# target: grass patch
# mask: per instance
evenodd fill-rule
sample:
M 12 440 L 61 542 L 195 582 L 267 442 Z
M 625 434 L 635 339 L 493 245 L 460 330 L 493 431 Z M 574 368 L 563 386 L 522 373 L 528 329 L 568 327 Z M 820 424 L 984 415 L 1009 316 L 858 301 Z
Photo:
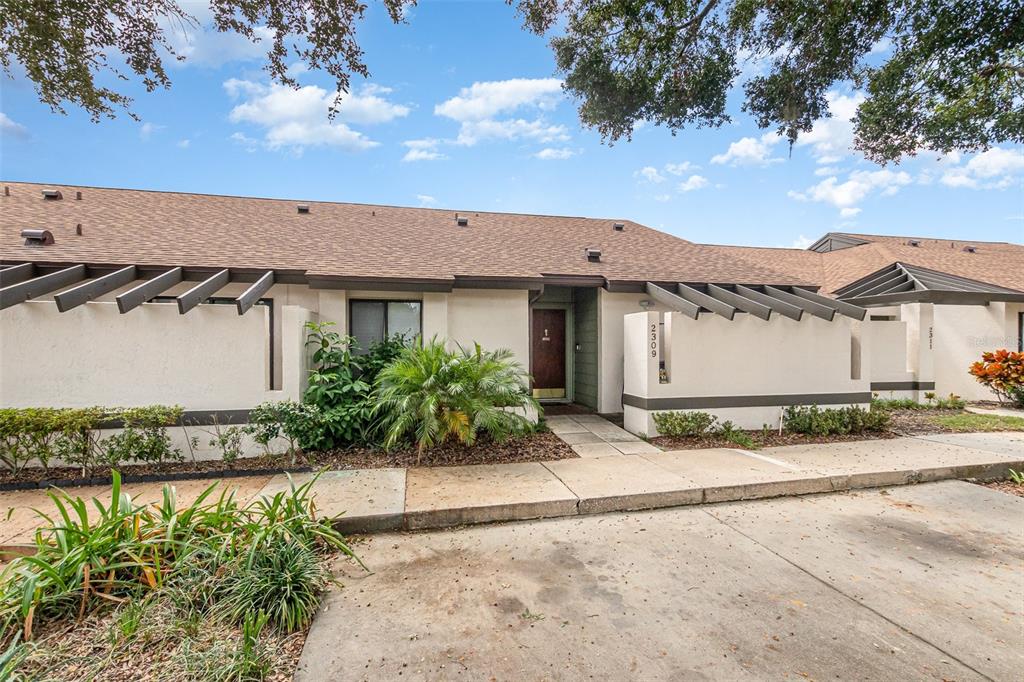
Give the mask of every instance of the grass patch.
M 991 415 L 985 415 L 970 413 L 961 413 L 956 415 L 930 417 L 930 421 L 936 425 L 952 431 L 974 432 L 979 431 L 1024 431 L 1024 418 L 1011 416 Z

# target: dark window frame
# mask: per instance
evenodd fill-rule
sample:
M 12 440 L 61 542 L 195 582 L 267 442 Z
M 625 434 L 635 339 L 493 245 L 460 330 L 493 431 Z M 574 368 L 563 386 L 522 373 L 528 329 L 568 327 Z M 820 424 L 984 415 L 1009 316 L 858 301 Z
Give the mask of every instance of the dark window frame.
M 419 308 L 419 336 L 422 336 L 423 324 L 423 303 L 422 299 L 403 299 L 381 298 L 349 298 L 347 309 L 348 314 L 347 327 L 349 336 L 351 336 L 353 327 L 352 322 L 352 308 L 354 303 L 381 303 L 384 307 L 384 339 L 390 338 L 391 332 L 388 328 L 387 304 L 392 303 L 400 303 L 417 304 Z M 369 348 L 360 348 L 360 352 L 367 352 Z
M 281 388 L 276 385 L 275 374 L 275 351 L 276 347 L 275 318 L 273 298 L 260 298 L 253 305 L 267 306 L 269 314 L 269 390 L 278 390 Z M 237 297 L 213 296 L 203 300 L 200 305 L 212 304 L 217 305 L 237 305 Z M 176 303 L 177 296 L 158 295 L 146 302 L 159 303 Z

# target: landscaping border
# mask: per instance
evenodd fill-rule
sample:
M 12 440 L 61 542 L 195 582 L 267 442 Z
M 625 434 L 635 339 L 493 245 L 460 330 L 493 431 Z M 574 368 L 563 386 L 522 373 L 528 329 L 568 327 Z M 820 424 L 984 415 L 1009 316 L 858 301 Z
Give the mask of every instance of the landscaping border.
M 188 480 L 212 480 L 219 479 L 277 475 L 285 473 L 309 473 L 315 471 L 314 467 L 306 465 L 302 466 L 253 469 L 235 469 L 187 472 L 177 472 L 131 475 L 122 473 L 121 479 L 123 483 L 145 483 Z M 0 483 L 0 492 L 5 492 L 40 489 L 47 489 L 52 487 L 63 488 L 98 485 L 111 485 L 113 478 L 108 476 L 86 477 L 67 479 L 44 479 L 36 481 L 12 481 Z

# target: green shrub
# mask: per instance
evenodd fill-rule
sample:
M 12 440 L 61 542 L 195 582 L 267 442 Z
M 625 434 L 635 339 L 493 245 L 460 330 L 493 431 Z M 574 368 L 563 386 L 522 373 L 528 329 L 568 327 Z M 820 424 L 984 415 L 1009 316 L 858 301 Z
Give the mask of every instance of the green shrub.
M 756 449 L 757 445 L 751 436 L 741 429 L 734 425 L 732 421 L 726 420 L 721 423 L 715 432 L 716 435 L 725 439 L 734 444 L 747 449 Z
M 325 442 L 321 423 L 323 419 L 321 410 L 315 405 L 287 400 L 283 401 L 261 403 L 250 411 L 246 432 L 270 454 L 269 447 L 270 442 L 279 437 L 285 438 L 289 444 L 287 453 L 294 464 L 297 455 L 300 450 L 315 450 Z
M 654 413 L 653 418 L 659 433 L 669 437 L 685 437 L 706 435 L 715 429 L 717 418 L 709 413 L 697 411 L 691 412 L 660 412 Z
M 784 428 L 793 432 L 817 436 L 857 434 L 867 431 L 881 431 L 887 427 L 891 418 L 886 409 L 867 410 L 854 406 L 832 409 L 822 409 L 814 405 L 787 407 L 784 412 L 783 421 Z
M 1024 385 L 1009 388 L 1007 392 L 1008 397 L 1015 406 L 1024 410 Z
M 372 344 L 365 354 L 357 354 L 358 346 L 354 338 L 340 335 L 330 329 L 334 322 L 307 323 L 308 332 L 306 345 L 313 348 L 311 368 L 308 379 L 308 387 L 303 396 L 303 402 L 316 407 L 319 413 L 319 421 L 308 424 L 302 438 L 304 449 L 324 450 L 356 444 L 371 443 L 374 437 L 373 403 L 371 399 L 372 387 L 380 371 L 396 359 L 409 344 L 404 335 L 395 335 L 381 342 Z
M 874 398 L 871 402 L 871 409 L 876 410 L 893 410 L 897 409 L 910 410 L 915 410 L 928 409 L 929 405 L 921 403 L 909 398 L 892 398 L 888 399 L 878 398 Z
M 934 405 L 935 409 L 956 410 L 962 410 L 966 406 L 966 402 L 963 398 L 951 392 L 946 398 L 937 398 Z
M 173 486 L 165 486 L 160 504 L 138 505 L 121 488 L 121 477 L 115 470 L 110 502 L 106 505 L 94 498 L 91 503 L 100 513 L 90 520 L 86 501 L 61 491 L 48 494 L 58 512 L 35 534 L 35 555 L 17 557 L 0 571 L 0 641 L 4 641 L 15 629 L 24 629 L 29 640 L 33 623 L 72 617 L 98 607 L 141 597 L 158 590 L 180 589 L 198 602 L 217 597 L 216 585 L 220 576 L 234 567 L 255 562 L 261 554 L 288 541 L 314 552 L 337 550 L 354 557 L 345 540 L 332 526 L 333 519 L 316 517 L 310 491 L 317 478 L 241 507 L 226 488 L 215 498 L 219 483 L 211 484 L 190 506 L 178 506 Z
M 419 452 L 454 437 L 466 445 L 474 443 L 479 433 L 485 433 L 499 442 L 511 436 L 531 431 L 533 426 L 529 419 L 515 410 L 541 409 L 527 391 L 528 377 L 507 349 L 486 352 L 476 343 L 472 350 L 460 347 L 458 351 L 449 351 L 442 342 L 435 338 L 423 345 L 406 348 L 396 360 L 381 371 L 376 381 L 374 413 L 380 417 L 385 447 L 391 447 L 410 438 L 416 443 Z
M 167 460 L 182 461 L 183 457 L 180 449 L 172 447 L 166 427 L 178 424 L 183 414 L 183 408 L 176 406 L 172 407 L 157 405 L 153 406 L 120 409 L 112 414 L 124 424 L 118 433 L 100 441 L 97 445 L 100 451 L 98 463 L 105 466 L 116 467 L 123 462 L 132 461 L 160 464 Z

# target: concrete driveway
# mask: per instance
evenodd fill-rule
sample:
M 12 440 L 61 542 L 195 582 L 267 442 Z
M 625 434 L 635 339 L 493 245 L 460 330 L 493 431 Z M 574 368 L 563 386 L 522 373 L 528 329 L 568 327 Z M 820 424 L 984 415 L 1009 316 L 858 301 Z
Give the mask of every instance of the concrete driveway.
M 1019 680 L 1024 663 L 1024 499 L 964 482 L 951 481 L 906 487 L 468 528 L 438 532 L 376 535 L 359 548 L 374 573 L 366 575 L 347 562 L 338 566 L 345 587 L 330 594 L 307 639 L 297 680 L 700 680 L 704 679 Z

